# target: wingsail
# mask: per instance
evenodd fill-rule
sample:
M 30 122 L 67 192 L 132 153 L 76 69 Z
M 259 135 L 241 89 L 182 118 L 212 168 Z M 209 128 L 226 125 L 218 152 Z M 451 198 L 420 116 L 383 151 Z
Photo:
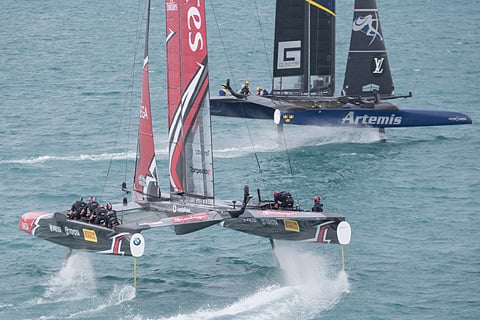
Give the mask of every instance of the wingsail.
M 297 1 L 283 0 L 277 0 L 275 22 L 273 92 L 278 95 L 309 94 L 333 95 L 334 91 L 335 56 L 335 0 L 306 0 L 302 6 Z
M 139 120 L 137 151 L 136 164 L 134 178 L 134 190 L 137 201 L 147 201 L 160 196 L 159 191 L 155 152 L 151 112 L 148 63 L 148 49 L 149 35 L 150 13 L 150 0 L 148 6 L 144 54 L 141 102 Z
M 384 39 L 380 23 L 379 14 L 375 0 L 356 0 L 355 4 L 350 45 L 342 93 L 343 95 L 355 97 L 359 96 L 363 97 L 368 96 L 372 96 L 377 93 L 384 97 L 394 95 L 394 88 Z
M 213 204 L 214 195 L 213 182 L 213 161 L 211 140 L 208 75 L 207 45 L 204 1 L 175 3 L 167 1 L 166 6 L 167 32 L 167 52 L 168 112 L 171 198 L 175 199 L 177 195 L 188 197 L 190 202 L 200 202 L 204 204 Z

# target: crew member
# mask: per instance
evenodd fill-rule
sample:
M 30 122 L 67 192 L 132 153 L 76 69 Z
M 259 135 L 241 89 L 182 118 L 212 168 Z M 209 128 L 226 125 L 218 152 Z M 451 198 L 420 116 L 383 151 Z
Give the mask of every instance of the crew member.
M 312 211 L 317 212 L 323 212 L 323 204 L 321 203 L 321 199 L 318 195 L 314 196 L 314 204 L 312 208 Z
M 221 87 L 222 87 L 219 91 L 219 96 L 223 96 L 230 95 L 230 93 L 227 89 L 227 86 L 224 84 L 222 84 Z
M 86 212 L 86 206 L 87 206 L 85 202 L 83 202 L 83 198 L 79 198 L 81 199 L 77 200 L 73 203 L 71 208 L 68 213 L 68 217 L 71 219 L 76 220 L 80 220 L 82 217 Z
M 264 89 L 260 88 L 262 87 L 257 87 L 256 89 L 257 95 L 262 95 L 260 96 L 268 95 L 268 91 Z
M 274 201 L 273 208 L 275 209 L 279 209 L 279 204 L 278 193 L 276 190 L 273 195 L 274 195 Z
M 106 206 L 107 211 L 106 218 L 106 226 L 109 228 L 111 228 L 118 225 L 119 224 L 118 221 L 117 217 L 116 212 L 117 211 L 113 210 L 112 205 L 109 201 Z
M 107 215 L 107 211 L 105 207 L 103 205 L 99 205 L 99 206 L 96 211 L 95 224 L 101 225 L 102 226 L 106 226 Z
M 243 85 L 241 91 L 240 89 L 240 94 L 249 95 L 251 95 L 252 94 L 249 88 L 249 82 L 250 81 L 246 80 Z
M 95 220 L 96 215 L 96 211 L 99 205 L 95 197 L 90 197 L 87 206 L 88 210 L 87 217 L 87 222 L 89 222 L 93 223 Z

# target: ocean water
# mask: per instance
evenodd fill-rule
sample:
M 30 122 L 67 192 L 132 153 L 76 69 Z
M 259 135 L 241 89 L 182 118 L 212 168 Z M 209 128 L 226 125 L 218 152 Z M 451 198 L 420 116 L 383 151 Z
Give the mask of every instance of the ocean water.
M 267 240 L 215 226 L 189 235 L 177 236 L 169 229 L 144 232 L 147 243 L 146 254 L 137 261 L 137 291 L 133 287 L 133 259 L 77 252 L 65 263 L 66 249 L 18 231 L 19 215 L 30 210 L 66 210 L 77 197 L 95 195 L 102 201 L 121 201 L 121 181 L 132 182 L 136 136 L 135 121 L 140 95 L 144 1 L 23 1 L 3 0 L 0 12 L 0 191 L 3 199 L 0 224 L 2 239 L 0 280 L 0 319 L 437 319 L 477 319 L 480 312 L 480 135 L 478 93 L 480 76 L 479 4 L 474 1 L 377 1 L 397 92 L 403 95 L 413 90 L 414 98 L 398 101 L 399 107 L 454 110 L 470 115 L 475 123 L 465 126 L 393 129 L 387 131 L 388 143 L 379 143 L 376 130 L 293 127 L 285 130 L 285 140 L 278 141 L 273 122 L 213 118 L 216 196 L 225 199 L 241 198 L 245 184 L 266 194 L 281 189 L 289 190 L 303 207 L 309 208 L 313 194 L 322 194 L 326 210 L 345 214 L 353 229 L 351 244 L 345 247 L 346 270 L 342 273 L 340 247 L 281 243 L 273 253 Z M 244 80 L 267 88 L 270 83 L 273 10 L 273 1 L 259 0 L 247 2 L 207 0 L 211 89 L 214 94 L 227 77 L 237 89 Z M 164 3 L 153 0 L 150 58 L 152 99 L 161 187 L 168 191 L 167 160 L 164 31 Z M 337 93 L 341 85 L 350 34 L 353 0 L 337 3 Z

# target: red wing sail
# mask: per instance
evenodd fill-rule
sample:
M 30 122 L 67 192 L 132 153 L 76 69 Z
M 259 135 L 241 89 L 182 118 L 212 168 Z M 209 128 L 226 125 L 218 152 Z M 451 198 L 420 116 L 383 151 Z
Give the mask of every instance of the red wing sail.
M 151 113 L 150 96 L 148 66 L 148 44 L 150 13 L 150 0 L 148 4 L 147 23 L 146 27 L 145 46 L 143 70 L 141 102 L 139 120 L 139 126 L 137 150 L 136 166 L 134 180 L 134 189 L 140 198 L 159 197 L 159 192 L 155 154 Z
M 214 192 L 213 187 L 213 172 L 209 99 L 207 46 L 204 1 L 184 1 L 168 0 L 166 4 L 167 68 L 168 94 L 169 153 L 170 157 L 170 174 L 171 196 L 179 195 L 186 196 L 189 201 L 200 198 L 202 203 L 213 203 Z

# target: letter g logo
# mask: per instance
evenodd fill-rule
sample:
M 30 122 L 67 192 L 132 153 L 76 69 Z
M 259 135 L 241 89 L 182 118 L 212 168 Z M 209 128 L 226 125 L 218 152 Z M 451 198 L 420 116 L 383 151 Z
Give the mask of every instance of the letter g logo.
M 301 40 L 293 41 L 279 42 L 278 44 L 277 69 L 292 69 L 301 67 Z

